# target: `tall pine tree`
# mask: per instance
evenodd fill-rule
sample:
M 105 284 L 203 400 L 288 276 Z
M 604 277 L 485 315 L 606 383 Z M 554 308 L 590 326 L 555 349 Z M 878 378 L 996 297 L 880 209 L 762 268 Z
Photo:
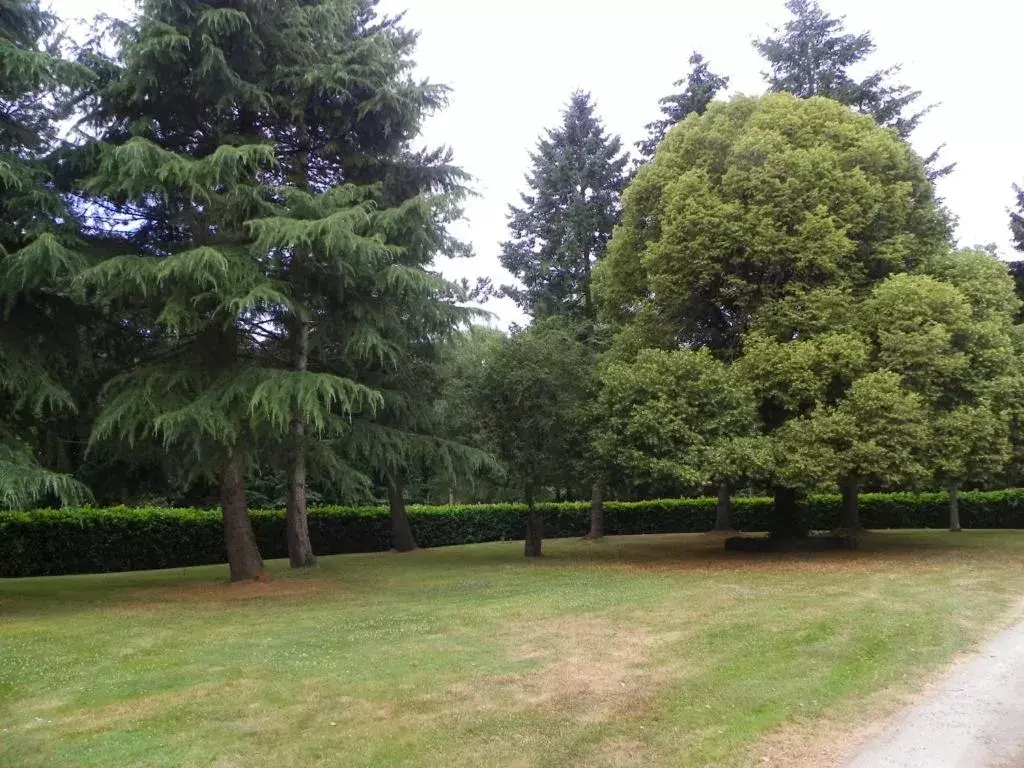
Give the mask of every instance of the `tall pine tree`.
M 452 288 L 428 268 L 438 251 L 458 256 L 466 250 L 449 235 L 447 225 L 457 214 L 463 173 L 452 165 L 447 150 L 413 152 L 410 147 L 426 115 L 444 102 L 444 89 L 410 77 L 416 35 L 402 28 L 399 19 L 376 16 L 374 0 L 212 4 L 151 1 L 138 32 L 130 30 L 124 66 L 107 92 L 95 120 L 108 123 L 107 142 L 115 144 L 140 131 L 152 144 L 202 161 L 228 147 L 266 147 L 265 163 L 235 180 L 231 199 L 249 205 L 243 211 L 192 199 L 168 213 L 165 193 L 140 192 L 116 218 L 142 214 L 136 226 L 115 225 L 113 240 L 130 230 L 133 248 L 147 249 L 141 238 L 152 237 L 154 249 L 167 251 L 166 241 L 204 239 L 209 231 L 229 239 L 250 267 L 248 293 L 211 312 L 238 331 L 239 355 L 248 376 L 232 374 L 241 387 L 248 377 L 250 390 L 233 392 L 250 411 L 233 415 L 251 436 L 246 462 L 264 458 L 287 469 L 288 551 L 293 567 L 314 564 L 305 514 L 307 477 L 310 471 L 325 484 L 353 478 L 350 419 L 360 411 L 363 422 L 386 401 L 376 389 L 409 362 L 409 348 L 454 326 L 466 316 L 452 301 Z M 133 196 L 121 190 L 102 188 L 108 204 Z M 227 178 L 201 195 L 226 193 Z M 234 435 L 216 436 L 221 453 Z M 177 339 L 179 330 L 163 325 Z
M 86 264 L 78 248 L 74 220 L 54 186 L 50 160 L 59 146 L 57 124 L 70 114 L 74 92 L 87 82 L 88 73 L 62 59 L 52 39 L 57 19 L 41 9 L 38 0 L 6 0 L 0 10 L 0 506 L 23 506 L 43 499 L 73 501 L 87 497 L 87 490 L 68 475 L 49 466 L 47 438 L 61 439 L 49 429 L 50 420 L 75 411 L 76 404 L 63 375 L 70 361 L 82 362 L 82 344 L 87 332 L 79 324 L 83 313 L 72 298 L 72 281 Z
M 687 77 L 674 83 L 675 87 L 686 86 L 681 92 L 664 97 L 659 102 L 663 118 L 645 125 L 649 137 L 635 144 L 643 159 L 651 159 L 670 128 L 686 119 L 691 114 L 702 114 L 718 94 L 728 88 L 729 78 L 716 74 L 711 71 L 708 63 L 700 53 L 694 51 L 689 60 L 691 71 Z
M 786 6 L 793 17 L 769 37 L 755 41 L 755 46 L 770 65 L 770 71 L 764 74 L 772 92 L 789 92 L 801 98 L 824 96 L 871 115 L 882 125 L 895 128 L 902 138 L 907 138 L 929 109 L 912 110 L 922 93 L 892 81 L 899 71 L 899 66 L 877 71 L 859 80 L 849 71 L 875 53 L 875 45 L 869 33 L 853 34 L 845 32 L 845 19 L 829 16 L 815 0 L 787 0 Z
M 586 318 L 595 316 L 590 291 L 591 270 L 604 254 L 619 215 L 620 197 L 626 178 L 625 170 L 628 160 L 618 137 L 609 137 L 595 111 L 595 106 L 589 93 L 575 92 L 564 112 L 562 125 L 547 132 L 532 155 L 533 168 L 526 178 L 531 191 L 522 195 L 523 207 L 511 206 L 509 221 L 512 239 L 502 245 L 500 260 L 503 266 L 522 282 L 523 287 L 504 286 L 502 290 L 526 312 L 537 318 L 564 315 Z
M 297 419 L 324 436 L 340 430 L 349 414 L 380 406 L 380 396 L 348 377 L 296 365 L 281 354 L 281 337 L 293 318 L 315 310 L 292 271 L 298 258 L 310 262 L 331 289 L 349 287 L 348 302 L 368 309 L 378 299 L 372 289 L 388 280 L 398 248 L 387 242 L 388 232 L 405 213 L 379 207 L 368 189 L 351 185 L 302 189 L 280 158 L 280 114 L 266 74 L 279 71 L 289 18 L 301 4 L 217 4 L 164 0 L 146 2 L 138 25 L 125 29 L 113 80 L 103 92 L 91 119 L 103 129 L 98 168 L 88 185 L 97 247 L 112 255 L 86 274 L 86 282 L 104 296 L 148 306 L 154 331 L 169 348 L 113 384 L 95 436 L 134 440 L 157 434 L 169 446 L 188 449 L 195 468 L 216 476 L 220 484 L 228 557 L 233 580 L 258 577 L 263 568 L 246 510 L 245 474 L 262 449 L 286 438 Z M 374 344 L 373 334 L 364 334 L 363 346 Z
M 340 184 L 359 185 L 375 209 L 393 211 L 383 219 L 390 251 L 373 282 L 359 284 L 345 268 L 345 248 L 295 249 L 288 239 L 289 225 L 282 219 L 260 229 L 264 245 L 281 257 L 275 270 L 290 284 L 296 304 L 282 319 L 293 369 L 330 371 L 362 381 L 385 394 L 383 410 L 361 422 L 365 430 L 374 425 L 388 428 L 369 455 L 377 462 L 372 468 L 394 480 L 424 443 L 419 424 L 429 419 L 431 404 L 410 382 L 405 369 L 420 366 L 423 350 L 436 343 L 470 315 L 455 304 L 456 292 L 431 266 L 436 255 L 463 256 L 469 251 L 449 234 L 448 224 L 459 215 L 465 174 L 453 164 L 446 148 L 414 151 L 410 145 L 420 132 L 424 118 L 445 104 L 445 88 L 410 77 L 417 35 L 402 26 L 400 18 L 377 15 L 376 0 L 323 0 L 297 4 L 281 25 L 282 57 L 268 73 L 275 106 L 266 127 L 276 139 L 278 164 L 293 187 L 313 191 Z M 293 565 L 312 564 L 305 515 L 306 437 L 296 404 L 288 450 L 289 555 Z M 344 457 L 357 457 L 358 435 L 352 434 L 338 444 Z M 420 396 L 404 398 L 395 394 L 405 388 Z M 374 299 L 368 303 L 353 300 L 354 294 Z

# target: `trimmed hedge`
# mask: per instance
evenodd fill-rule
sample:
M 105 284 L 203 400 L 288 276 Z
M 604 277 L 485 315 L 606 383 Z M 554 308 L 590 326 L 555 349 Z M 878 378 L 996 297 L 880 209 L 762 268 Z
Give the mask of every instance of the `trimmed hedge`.
M 0 514 L 0 577 L 11 577 L 172 568 L 225 562 L 220 512 L 207 509 L 121 508 L 71 508 Z M 498 504 L 448 507 L 410 506 L 410 521 L 419 545 L 425 548 L 523 538 L 526 511 L 522 505 Z M 319 507 L 310 509 L 310 533 L 315 552 L 324 555 L 388 550 L 391 546 L 390 519 L 386 508 Z M 715 516 L 715 499 L 679 499 L 642 502 L 606 502 L 605 527 L 608 535 L 697 532 L 711 529 Z M 923 494 L 862 494 L 861 519 L 867 528 L 945 528 L 949 513 L 945 493 Z M 961 519 L 968 528 L 1024 528 L 1024 491 L 967 492 L 961 495 Z M 546 538 L 583 536 L 588 529 L 588 502 L 541 504 Z M 284 511 L 254 510 L 251 517 L 263 557 L 286 557 Z M 740 497 L 734 500 L 734 524 L 743 531 L 767 530 L 772 500 Z M 833 529 L 841 518 L 838 496 L 817 496 L 810 499 L 811 525 L 819 530 Z

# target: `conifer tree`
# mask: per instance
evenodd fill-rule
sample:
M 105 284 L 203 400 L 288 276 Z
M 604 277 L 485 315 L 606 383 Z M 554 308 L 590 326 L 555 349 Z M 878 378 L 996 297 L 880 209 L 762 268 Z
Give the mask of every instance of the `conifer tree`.
M 272 139 L 273 97 L 259 77 L 276 55 L 269 45 L 284 27 L 285 4 L 232 7 L 154 0 L 145 4 L 138 26 L 126 29 L 114 79 L 101 95 L 91 120 L 104 127 L 97 170 L 87 187 L 93 208 L 105 211 L 96 221 L 98 248 L 120 252 L 87 272 L 85 282 L 103 295 L 145 304 L 152 312 L 152 326 L 170 347 L 160 360 L 140 366 L 115 382 L 95 429 L 96 438 L 117 437 L 131 441 L 156 434 L 169 446 L 185 446 L 197 466 L 219 477 L 228 557 L 233 579 L 256 578 L 263 569 L 245 506 L 245 468 L 260 448 L 288 434 L 299 408 L 301 421 L 324 435 L 336 430 L 344 415 L 379 406 L 380 396 L 351 379 L 330 373 L 296 369 L 280 360 L 274 338 L 280 334 L 281 319 L 298 313 L 304 298 L 278 267 L 297 253 L 339 254 L 327 267 L 363 290 L 355 295 L 370 300 L 365 287 L 383 281 L 393 247 L 386 243 L 392 212 L 378 209 L 365 190 L 348 185 L 313 193 L 289 186 Z
M 417 39 L 394 18 L 377 17 L 373 0 L 217 5 L 152 0 L 126 47 L 125 62 L 94 118 L 108 123 L 107 141 L 137 143 L 136 131 L 160 147 L 204 161 L 228 147 L 247 152 L 260 145 L 266 152 L 235 184 L 222 209 L 178 191 L 187 202 L 168 213 L 166 192 L 156 196 L 144 191 L 130 203 L 143 220 L 133 231 L 133 246 L 146 249 L 140 238 L 152 237 L 154 250 L 166 250 L 167 239 L 189 240 L 212 229 L 244 253 L 252 270 L 246 297 L 233 297 L 219 323 L 235 312 L 241 358 L 261 373 L 251 380 L 247 426 L 260 452 L 284 454 L 288 481 L 288 546 L 293 567 L 314 564 L 305 517 L 307 462 L 325 483 L 354 475 L 345 441 L 350 417 L 379 408 L 383 397 L 359 380 L 381 385 L 380 370 L 397 371 L 431 320 L 449 326 L 464 315 L 449 298 L 451 287 L 426 268 L 437 252 L 460 255 L 465 249 L 448 235 L 447 224 L 457 213 L 463 175 L 445 150 L 413 152 L 409 147 L 427 113 L 444 102 L 444 89 L 410 78 L 410 53 Z M 132 197 L 117 189 L 102 188 L 108 202 Z M 219 179 L 208 193 L 224 195 L 227 179 Z M 205 220 L 225 215 L 231 226 Z
M 380 371 L 377 381 L 385 403 L 376 415 L 355 422 L 347 444 L 355 462 L 367 467 L 379 477 L 386 490 L 391 519 L 393 548 L 400 552 L 415 550 L 417 545 L 408 517 L 405 502 L 406 483 L 413 473 L 441 479 L 450 487 L 465 481 L 471 482 L 481 472 L 500 476 L 501 470 L 489 454 L 447 434 L 445 426 L 445 404 L 442 398 L 443 379 L 439 358 L 442 345 L 431 339 L 409 350 L 401 366 Z M 449 338 L 451 325 L 446 322 L 443 327 L 445 341 Z
M 54 187 L 48 159 L 58 147 L 57 126 L 69 113 L 74 92 L 86 83 L 88 73 L 62 59 L 52 39 L 57 19 L 42 10 L 37 0 L 9 0 L 0 10 L 0 506 L 20 507 L 47 497 L 68 502 L 84 499 L 89 493 L 68 475 L 46 467 L 39 459 L 44 447 L 39 444 L 48 417 L 74 411 L 77 405 L 60 372 L 65 360 L 77 358 L 81 337 L 74 325 L 78 311 L 71 297 L 71 281 L 86 263 L 77 248 L 75 222 Z
M 709 64 L 700 53 L 694 51 L 689 60 L 691 71 L 687 77 L 674 83 L 675 87 L 686 86 L 681 92 L 664 97 L 659 102 L 661 111 L 664 117 L 645 126 L 649 137 L 635 145 L 643 158 L 651 159 L 670 128 L 686 119 L 691 114 L 702 114 L 717 95 L 728 87 L 729 78 L 713 73 L 710 69 Z
M 1024 188 L 1014 184 L 1014 189 L 1016 200 L 1016 208 L 1009 211 L 1010 217 L 1010 227 L 1012 235 L 1014 247 L 1019 251 L 1024 252 Z
M 774 36 L 755 41 L 755 46 L 771 67 L 765 76 L 772 92 L 789 92 L 800 98 L 826 96 L 874 117 L 879 124 L 895 128 L 902 138 L 907 138 L 929 109 L 909 113 L 922 94 L 891 80 L 900 71 L 898 66 L 874 72 L 859 80 L 849 71 L 874 53 L 875 45 L 869 33 L 853 34 L 845 32 L 845 19 L 832 17 L 824 11 L 816 0 L 787 0 L 786 6 L 793 17 L 780 28 L 774 29 Z
M 456 305 L 457 291 L 430 268 L 436 255 L 463 256 L 469 251 L 449 234 L 447 226 L 458 215 L 466 174 L 452 164 L 451 153 L 444 148 L 413 151 L 411 145 L 427 115 L 445 104 L 445 88 L 410 77 L 417 35 L 402 26 L 401 19 L 377 15 L 376 0 L 323 0 L 297 4 L 281 23 L 281 57 L 269 71 L 267 90 L 275 97 L 265 130 L 275 138 L 278 165 L 291 186 L 312 192 L 339 184 L 358 185 L 374 209 L 392 212 L 381 218 L 390 248 L 370 282 L 359 282 L 345 266 L 345 247 L 295 250 L 286 237 L 273 242 L 275 226 L 281 236 L 287 231 L 284 219 L 260 226 L 264 246 L 280 255 L 275 272 L 291 286 L 294 305 L 281 319 L 292 367 L 341 372 L 390 394 L 376 417 L 389 431 L 367 455 L 356 434 L 352 445 L 341 444 L 343 455 L 377 460 L 376 469 L 394 480 L 423 445 L 421 425 L 429 421 L 432 405 L 428 398 L 400 394 L 411 388 L 416 396 L 428 391 L 411 385 L 404 369 L 423 360 L 422 353 L 470 316 Z M 288 452 L 289 555 L 293 565 L 312 565 L 305 515 L 306 438 L 296 406 Z
M 526 178 L 531 192 L 522 195 L 523 207 L 511 206 L 509 220 L 512 239 L 502 245 L 500 259 L 503 266 L 522 282 L 523 288 L 507 286 L 502 289 L 526 312 L 537 318 L 565 315 L 581 318 L 594 318 L 590 287 L 591 270 L 604 254 L 619 214 L 619 198 L 625 183 L 625 168 L 628 160 L 619 138 L 607 136 L 589 93 L 575 92 L 564 112 L 562 125 L 547 132 L 532 157 L 533 168 Z

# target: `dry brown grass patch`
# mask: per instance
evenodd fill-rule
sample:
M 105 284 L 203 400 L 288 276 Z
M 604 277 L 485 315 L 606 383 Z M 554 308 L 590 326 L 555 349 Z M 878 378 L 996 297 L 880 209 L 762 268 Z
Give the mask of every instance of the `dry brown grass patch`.
M 205 683 L 180 690 L 142 696 L 101 706 L 93 706 L 66 714 L 47 717 L 35 717 L 22 725 L 25 730 L 42 727 L 79 732 L 99 732 L 123 727 L 125 723 L 161 716 L 174 706 L 196 702 L 210 695 L 220 696 L 226 693 L 230 695 L 241 695 L 258 687 L 259 681 L 248 679 L 240 679 L 225 683 Z M 44 713 L 60 706 L 66 702 L 54 700 L 42 702 L 28 710 Z
M 527 623 L 506 640 L 510 661 L 535 663 L 533 668 L 521 673 L 494 677 L 482 681 L 481 695 L 488 696 L 487 688 L 497 688 L 500 699 L 510 703 L 514 709 L 539 709 L 569 716 L 583 724 L 606 722 L 632 711 L 639 711 L 649 699 L 669 681 L 679 678 L 678 669 L 655 666 L 650 663 L 657 647 L 679 636 L 671 633 L 655 634 L 641 626 L 621 626 L 606 619 L 594 617 L 575 617 Z
M 315 578 L 293 578 L 233 583 L 219 582 L 203 582 L 155 588 L 145 587 L 127 593 L 121 601 L 107 607 L 108 611 L 121 615 L 144 615 L 158 613 L 169 605 L 176 606 L 187 604 L 190 608 L 198 611 L 219 609 L 229 605 L 256 600 L 269 600 L 323 596 L 339 596 L 344 594 L 341 583 L 336 579 L 319 577 Z

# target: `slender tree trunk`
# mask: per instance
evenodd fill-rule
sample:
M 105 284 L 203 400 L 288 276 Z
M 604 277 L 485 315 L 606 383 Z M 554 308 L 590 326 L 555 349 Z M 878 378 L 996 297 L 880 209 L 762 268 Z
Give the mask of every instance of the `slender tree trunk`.
M 953 532 L 962 532 L 959 510 L 959 488 L 957 483 L 952 483 L 947 486 L 949 501 L 950 523 L 949 531 Z
M 288 464 L 287 515 L 287 542 L 291 568 L 306 568 L 315 566 L 316 562 L 310 539 L 307 511 L 307 476 L 304 423 L 298 403 L 294 407 L 290 430 L 290 452 Z M 296 324 L 292 334 L 293 352 L 293 370 L 304 373 L 307 369 L 308 361 L 309 323 L 300 319 Z
M 453 487 L 449 487 L 449 495 L 448 506 L 455 506 L 455 491 Z
M 537 512 L 534 500 L 534 495 L 531 488 L 527 493 L 527 527 L 525 539 L 525 557 L 541 557 L 543 524 L 541 515 Z
M 408 552 L 417 549 L 417 545 L 411 529 L 404 498 L 404 486 L 400 479 L 393 477 L 388 477 L 386 481 L 391 519 L 394 549 L 399 552 Z
M 263 563 L 247 511 L 245 480 L 245 460 L 240 453 L 231 458 L 223 471 L 220 486 L 224 526 L 224 535 L 231 581 L 256 580 L 264 575 Z
M 596 482 L 592 484 L 591 494 L 590 528 L 587 538 L 594 540 L 598 540 L 604 538 L 604 509 L 603 488 L 601 482 Z
M 852 533 L 862 532 L 859 510 L 859 481 L 855 478 L 843 478 L 840 482 L 843 515 L 842 530 Z
M 717 498 L 715 532 L 729 532 L 735 530 L 732 521 L 731 488 L 727 482 L 723 482 L 718 485 Z
M 584 274 L 583 296 L 584 302 L 584 316 L 588 318 L 593 318 L 593 300 L 591 290 L 591 277 L 592 269 L 590 247 L 584 247 L 582 257 L 582 263 Z
M 806 502 L 803 495 L 798 489 L 780 486 L 776 486 L 774 491 L 773 519 L 770 534 L 777 538 L 806 538 L 809 534 L 806 511 Z

